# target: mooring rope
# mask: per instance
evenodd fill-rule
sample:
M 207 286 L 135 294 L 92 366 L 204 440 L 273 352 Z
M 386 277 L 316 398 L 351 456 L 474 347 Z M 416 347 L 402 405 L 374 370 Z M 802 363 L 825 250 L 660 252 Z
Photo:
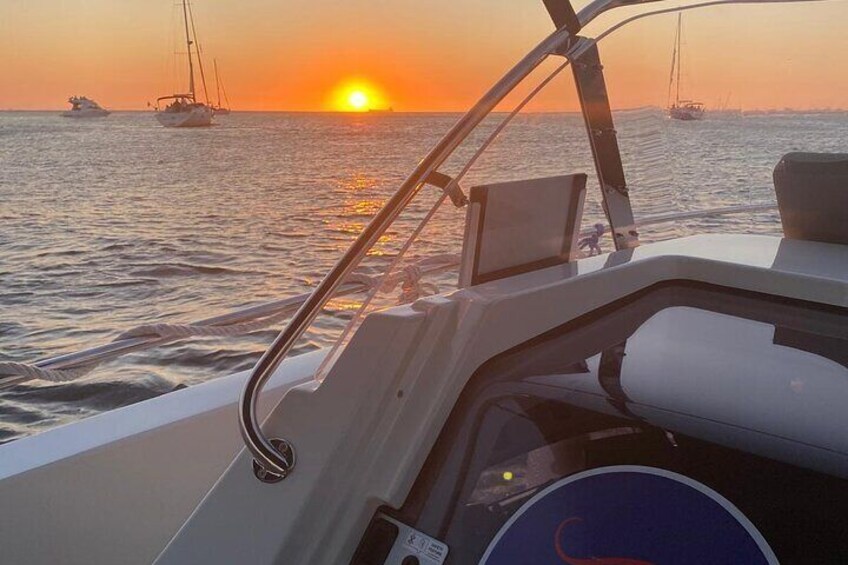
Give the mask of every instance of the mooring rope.
M 238 323 L 218 325 L 194 324 L 172 324 L 162 323 L 141 325 L 119 334 L 115 341 L 137 337 L 154 337 L 169 341 L 184 339 L 192 337 L 231 337 L 251 332 L 263 328 L 287 318 L 290 314 L 289 309 L 284 309 L 279 312 L 253 321 Z M 346 283 L 359 283 L 363 285 L 363 292 L 376 285 L 374 278 L 366 275 L 354 273 L 346 279 Z M 0 364 L 0 372 L 2 372 L 2 364 Z
M 33 380 L 41 380 L 56 383 L 63 383 L 78 379 L 92 370 L 98 364 L 93 364 L 63 369 L 54 369 L 42 368 L 32 364 L 13 362 L 0 362 L 0 374 L 6 377 L 18 376 Z

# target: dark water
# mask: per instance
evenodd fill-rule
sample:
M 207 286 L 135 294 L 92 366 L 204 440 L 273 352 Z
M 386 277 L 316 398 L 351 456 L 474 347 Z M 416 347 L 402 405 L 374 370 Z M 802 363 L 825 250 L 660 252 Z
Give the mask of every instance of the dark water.
M 460 116 L 455 114 L 338 115 L 331 114 L 239 113 L 220 118 L 217 127 L 195 130 L 170 130 L 159 127 L 149 113 L 118 113 L 99 120 L 68 120 L 51 113 L 0 113 L 0 360 L 28 362 L 109 341 L 126 328 L 152 322 L 185 323 L 247 305 L 306 291 L 315 284 L 416 164 Z M 667 121 L 658 110 L 623 112 L 618 119 L 619 135 L 637 216 L 772 200 L 771 171 L 782 154 L 794 150 L 842 151 L 848 135 L 848 117 L 843 114 L 716 116 L 697 124 Z M 250 367 L 279 327 L 236 338 L 193 340 L 133 355 L 105 364 L 78 381 L 59 385 L 32 383 L 0 391 L 0 442 Z M 533 114 L 519 117 L 479 162 L 464 184 L 592 170 L 581 117 L 568 114 Z M 776 214 L 766 213 L 659 226 L 646 234 L 650 240 L 706 231 L 780 233 Z M 351 314 L 343 304 L 311 333 L 298 352 L 326 345 Z M 496 121 L 488 121 L 445 170 L 453 174 Z M 374 255 L 390 259 L 404 224 L 378 245 Z M 601 217 L 593 183 L 584 221 L 589 225 Z M 416 251 L 446 251 L 444 238 L 426 238 Z M 460 211 L 450 220 L 460 226 Z

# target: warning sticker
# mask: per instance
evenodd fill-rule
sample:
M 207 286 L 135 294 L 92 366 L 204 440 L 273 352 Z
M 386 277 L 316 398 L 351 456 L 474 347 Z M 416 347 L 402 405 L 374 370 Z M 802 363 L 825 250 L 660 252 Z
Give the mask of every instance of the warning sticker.
M 414 551 L 420 557 L 426 558 L 427 562 L 436 565 L 441 565 L 447 557 L 448 551 L 448 547 L 443 543 L 412 529 L 405 534 L 404 545 L 407 549 Z

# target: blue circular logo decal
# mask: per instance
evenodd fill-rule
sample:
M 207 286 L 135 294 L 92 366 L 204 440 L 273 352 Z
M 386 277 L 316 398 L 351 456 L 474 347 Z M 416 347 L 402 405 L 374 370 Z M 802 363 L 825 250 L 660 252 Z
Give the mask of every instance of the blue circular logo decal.
M 702 484 L 682 475 L 655 468 L 636 466 L 614 466 L 590 470 L 567 477 L 548 487 L 526 502 L 503 526 L 488 547 L 480 563 L 487 565 L 677 565 L 774 565 L 778 562 L 773 552 L 752 523 L 724 497 Z

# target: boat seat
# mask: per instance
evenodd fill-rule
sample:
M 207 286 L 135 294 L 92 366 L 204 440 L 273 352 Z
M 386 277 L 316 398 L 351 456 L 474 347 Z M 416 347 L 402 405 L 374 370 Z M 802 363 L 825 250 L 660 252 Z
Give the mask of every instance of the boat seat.
M 848 244 L 848 154 L 814 153 L 793 152 L 784 156 L 775 168 L 773 175 L 778 206 L 785 238 Z

